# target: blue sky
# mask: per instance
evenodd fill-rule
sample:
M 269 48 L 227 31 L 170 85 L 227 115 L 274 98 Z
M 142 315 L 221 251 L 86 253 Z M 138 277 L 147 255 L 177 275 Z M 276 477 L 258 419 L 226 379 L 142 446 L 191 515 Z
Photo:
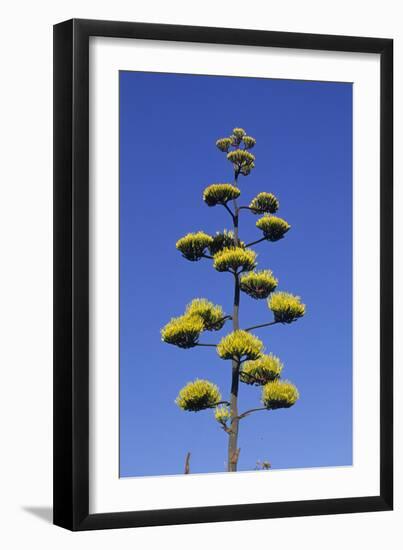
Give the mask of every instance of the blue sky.
M 248 177 L 240 178 L 241 204 L 247 204 L 260 191 L 274 192 L 281 204 L 278 214 L 293 226 L 284 239 L 275 243 L 264 242 L 257 245 L 259 269 L 271 269 L 279 280 L 279 289 L 300 295 L 307 306 L 307 316 L 292 325 L 278 325 L 255 332 L 265 343 L 266 351 L 279 356 L 285 365 L 283 376 L 297 385 L 301 398 L 292 409 L 258 412 L 241 421 L 239 470 L 252 470 L 258 460 L 269 460 L 275 469 L 348 465 L 352 464 L 352 84 L 129 72 L 120 72 L 120 476 L 182 474 L 186 452 L 191 451 L 191 473 L 225 471 L 227 437 L 216 422 L 211 411 L 185 413 L 173 403 L 181 387 L 195 378 L 207 378 L 218 385 L 225 399 L 229 394 L 231 363 L 220 359 L 213 348 L 180 349 L 161 342 L 160 329 L 172 317 L 182 314 L 187 303 L 196 297 L 205 297 L 231 312 L 233 285 L 231 274 L 215 272 L 209 260 L 189 263 L 175 248 L 176 241 L 186 233 L 201 230 L 211 234 L 231 226 L 229 215 L 222 207 L 208 208 L 202 201 L 202 190 L 211 183 L 232 181 L 232 166 L 214 145 L 217 138 L 229 135 L 233 127 L 242 127 L 256 139 L 256 167 Z M 242 293 L 239 320 L 244 327 L 272 320 L 265 300 L 256 301 Z M 257 217 L 242 210 L 239 237 L 248 242 L 262 236 L 255 226 Z M 240 384 L 239 411 L 260 405 L 260 389 Z M 230 330 L 230 325 L 219 333 L 206 333 L 211 342 Z

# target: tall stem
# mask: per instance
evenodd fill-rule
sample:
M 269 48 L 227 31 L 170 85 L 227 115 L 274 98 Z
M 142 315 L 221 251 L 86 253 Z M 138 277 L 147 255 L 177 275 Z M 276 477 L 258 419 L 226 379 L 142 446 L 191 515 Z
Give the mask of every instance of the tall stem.
M 231 393 L 230 398 L 230 423 L 228 447 L 228 471 L 232 472 L 237 470 L 237 466 L 239 454 L 238 443 L 239 420 L 238 413 L 238 394 L 239 384 L 240 362 L 234 359 L 232 363 Z M 232 319 L 234 331 L 239 329 L 239 311 L 240 295 L 239 274 L 234 275 L 235 280 L 234 295 L 233 310 Z M 238 225 L 239 209 L 235 198 L 233 202 L 234 208 L 234 215 L 233 219 L 234 225 L 234 232 L 235 244 L 239 245 Z M 235 172 L 235 185 L 237 185 L 238 174 Z

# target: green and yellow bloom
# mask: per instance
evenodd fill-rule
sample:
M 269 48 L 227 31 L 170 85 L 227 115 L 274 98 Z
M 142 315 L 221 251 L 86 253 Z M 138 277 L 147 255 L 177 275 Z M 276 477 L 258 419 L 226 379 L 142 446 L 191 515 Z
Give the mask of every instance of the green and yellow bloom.
M 256 360 L 261 356 L 263 349 L 263 344 L 260 339 L 246 331 L 242 330 L 236 330 L 223 337 L 217 346 L 217 354 L 223 359 L 234 359 L 239 361 L 248 360 Z
M 205 233 L 201 231 L 194 233 L 190 233 L 178 240 L 176 244 L 176 248 L 180 251 L 185 258 L 191 261 L 197 261 L 201 259 L 209 245 L 213 242 L 213 238 Z
M 245 130 L 241 128 L 234 128 L 232 132 L 231 141 L 232 139 L 232 145 L 234 146 L 238 146 L 241 142 L 243 138 L 246 134 Z
M 248 136 L 244 135 L 246 136 L 243 136 L 242 140 L 244 144 L 246 149 L 250 149 L 254 147 L 256 145 L 256 141 L 254 137 Z
M 225 248 L 213 255 L 214 260 L 213 265 L 216 270 L 220 272 L 228 271 L 234 273 L 240 273 L 253 270 L 256 266 L 256 253 L 252 250 L 245 249 L 240 246 L 235 247 Z
M 279 206 L 279 202 L 277 198 L 271 193 L 261 192 L 252 200 L 249 206 L 253 213 L 257 214 L 262 213 L 269 213 L 274 214 L 278 210 Z
M 261 271 L 253 271 L 243 275 L 240 278 L 240 289 L 254 299 L 265 299 L 274 291 L 278 284 L 278 280 L 273 275 L 272 271 L 268 270 L 263 270 Z
M 286 292 L 277 292 L 272 294 L 268 301 L 268 306 L 272 311 L 274 315 L 275 321 L 282 323 L 290 323 L 305 315 L 306 305 L 301 302 L 301 298 Z
M 161 331 L 161 337 L 164 342 L 183 348 L 190 348 L 197 345 L 200 334 L 204 329 L 204 324 L 202 318 L 198 316 L 183 315 L 183 316 L 172 318 L 170 322 L 165 325 Z
M 204 298 L 199 298 L 192 300 L 191 304 L 188 304 L 185 312 L 185 316 L 197 316 L 203 321 L 203 330 L 212 331 L 216 331 L 221 329 L 225 322 L 225 315 L 221 306 L 216 305 Z
M 270 410 L 281 408 L 288 408 L 295 404 L 299 397 L 299 393 L 295 385 L 286 380 L 275 380 L 263 386 L 262 395 L 262 402 L 265 407 Z
M 271 354 L 267 355 L 262 355 L 259 359 L 252 361 L 248 361 L 244 363 L 240 374 L 240 380 L 246 384 L 262 386 L 280 377 L 283 366 L 279 358 Z
M 265 215 L 256 222 L 256 226 L 263 231 L 264 237 L 268 240 L 274 242 L 279 240 L 284 237 L 285 233 L 288 232 L 291 226 L 287 222 L 281 218 L 274 216 Z
M 230 147 L 232 144 L 232 139 L 230 138 L 221 138 L 216 141 L 216 145 L 219 150 L 223 152 L 228 152 Z
M 249 152 L 243 149 L 237 149 L 232 151 L 227 154 L 227 159 L 233 164 L 235 172 L 240 173 L 243 175 L 248 175 L 254 166 L 255 156 Z
M 227 183 L 217 183 L 209 186 L 205 189 L 203 195 L 203 199 L 207 205 L 211 207 L 217 205 L 225 205 L 229 201 L 238 198 L 240 194 L 240 190 L 235 186 L 231 184 Z
M 185 387 L 181 389 L 175 401 L 178 407 L 186 411 L 190 411 L 195 412 L 209 408 L 211 408 L 221 401 L 221 395 L 217 386 L 209 381 L 201 379 L 197 379 L 194 381 L 188 383 Z
M 227 231 L 225 228 L 223 232 L 217 232 L 213 237 L 213 242 L 209 246 L 210 255 L 214 256 L 218 252 L 226 248 L 232 248 L 236 247 L 236 242 L 235 237 L 233 231 Z M 239 241 L 238 246 L 245 249 L 245 244 Z
M 226 424 L 230 419 L 231 415 L 229 407 L 226 405 L 221 405 L 217 407 L 216 406 L 214 414 L 215 418 L 218 422 L 224 426 L 226 426 Z

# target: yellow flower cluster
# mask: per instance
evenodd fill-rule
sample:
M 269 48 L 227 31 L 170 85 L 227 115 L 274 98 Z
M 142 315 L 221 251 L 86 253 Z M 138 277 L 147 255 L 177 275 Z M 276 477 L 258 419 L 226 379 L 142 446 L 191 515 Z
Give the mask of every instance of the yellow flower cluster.
M 213 242 L 213 238 L 205 233 L 200 231 L 196 233 L 190 233 L 178 240 L 176 244 L 176 248 L 180 251 L 185 258 L 191 261 L 196 261 L 200 260 L 203 256 L 207 247 Z
M 242 128 L 234 128 L 232 132 L 233 133 L 232 137 L 237 140 L 241 141 L 242 139 L 246 134 L 245 130 Z
M 225 322 L 225 316 L 222 307 L 218 305 L 216 305 L 204 298 L 198 298 L 193 300 L 190 304 L 188 304 L 185 312 L 185 316 L 195 317 L 195 316 L 201 319 L 203 323 L 203 330 L 212 331 L 220 330 L 223 326 Z
M 281 218 L 274 216 L 265 215 L 256 222 L 256 226 L 263 231 L 265 238 L 273 242 L 280 240 L 291 227 L 286 221 Z
M 237 149 L 233 151 L 232 151 L 227 154 L 227 159 L 231 161 L 231 162 L 240 166 L 244 164 L 245 163 L 251 163 L 255 160 L 255 156 L 251 153 L 242 149 Z
M 235 148 L 235 146 L 239 146 L 243 139 L 246 134 L 245 130 L 242 128 L 235 128 L 232 130 L 232 134 L 230 137 L 232 141 L 232 144 Z
M 271 193 L 261 192 L 252 200 L 249 206 L 253 213 L 257 214 L 262 213 L 269 213 L 273 214 L 278 210 L 279 206 L 279 202 L 277 198 Z
M 223 232 L 217 232 L 213 237 L 213 242 L 209 246 L 210 255 L 214 255 L 225 248 L 232 248 L 236 246 L 235 237 L 233 231 L 227 231 L 225 228 Z M 241 242 L 237 245 L 242 248 L 245 248 L 245 243 Z
M 254 166 L 255 156 L 249 152 L 243 149 L 235 149 L 237 150 L 231 151 L 227 154 L 227 158 L 234 166 L 235 172 L 240 173 L 243 175 L 248 175 Z
M 183 316 L 172 318 L 170 322 L 165 325 L 161 331 L 162 341 L 175 345 L 181 348 L 190 348 L 196 346 L 200 335 L 204 328 L 203 320 L 200 317 L 196 316 L 183 315 Z
M 295 404 L 299 397 L 299 393 L 297 389 L 293 384 L 286 380 L 275 380 L 264 385 L 262 392 L 262 404 L 268 409 L 288 408 Z
M 256 141 L 253 137 L 249 136 L 244 136 L 242 139 L 246 149 L 250 149 L 254 147 L 256 143 Z
M 221 138 L 216 141 L 216 145 L 219 150 L 223 152 L 228 152 L 230 147 L 232 144 L 232 139 L 230 138 Z
M 194 381 L 188 383 L 185 387 L 181 389 L 175 401 L 176 404 L 183 410 L 196 412 L 205 409 L 214 407 L 217 403 L 221 401 L 221 395 L 217 386 L 209 381 L 201 379 L 197 379 Z
M 271 354 L 269 355 L 263 355 L 258 359 L 254 361 L 248 361 L 244 363 L 240 376 L 241 381 L 247 384 L 263 386 L 269 382 L 279 378 L 280 375 L 283 368 L 283 365 L 278 357 Z
M 225 248 L 215 254 L 213 265 L 216 270 L 220 272 L 228 271 L 234 273 L 240 273 L 253 270 L 256 266 L 256 253 L 252 250 L 247 250 L 240 246 L 235 247 Z
M 255 157 L 247 151 L 255 146 L 256 142 L 255 138 L 248 136 L 243 128 L 234 128 L 231 136 L 219 139 L 216 141 L 216 145 L 220 151 L 227 153 L 227 159 L 233 163 L 236 174 L 248 175 L 254 166 Z M 230 150 L 232 146 L 236 150 L 230 151 Z
M 306 305 L 301 302 L 300 296 L 295 296 L 286 292 L 277 292 L 272 294 L 268 301 L 268 306 L 272 311 L 277 322 L 284 323 L 290 323 L 305 315 Z
M 246 331 L 242 330 L 236 330 L 223 337 L 217 346 L 217 354 L 223 359 L 235 359 L 239 361 L 247 359 L 250 360 L 256 360 L 261 356 L 263 348 L 263 344 L 260 339 Z
M 240 190 L 232 184 L 225 183 L 213 184 L 207 187 L 204 191 L 203 195 L 203 199 L 209 207 L 214 206 L 218 204 L 223 205 L 229 201 L 238 198 L 240 194 Z
M 216 407 L 214 412 L 215 418 L 219 423 L 225 426 L 230 417 L 231 416 L 229 407 L 225 405 L 221 405 L 217 407 Z
M 225 322 L 225 315 L 221 306 L 216 305 L 204 298 L 197 298 L 187 305 L 184 315 L 172 319 L 161 331 L 162 341 L 183 348 L 189 348 L 197 345 L 199 336 L 202 331 L 216 331 L 221 329 Z
M 278 280 L 273 275 L 272 271 L 268 270 L 264 270 L 251 272 L 243 275 L 240 279 L 240 286 L 241 290 L 250 296 L 255 299 L 263 299 L 268 297 L 271 292 L 278 286 Z

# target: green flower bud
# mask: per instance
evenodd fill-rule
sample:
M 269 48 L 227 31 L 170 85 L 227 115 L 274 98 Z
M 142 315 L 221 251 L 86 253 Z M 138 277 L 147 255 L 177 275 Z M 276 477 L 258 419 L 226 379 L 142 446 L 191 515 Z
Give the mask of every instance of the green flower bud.
M 175 401 L 179 408 L 183 409 L 183 410 L 196 412 L 205 409 L 214 407 L 217 403 L 221 401 L 221 395 L 217 386 L 209 381 L 207 380 L 197 379 L 194 381 L 188 383 L 185 387 L 181 389 Z
M 185 258 L 191 261 L 197 261 L 201 259 L 206 249 L 213 241 L 212 237 L 201 231 L 195 233 L 190 233 L 178 240 L 176 244 L 176 248 L 180 251 Z
M 248 361 L 244 363 L 240 376 L 240 380 L 244 383 L 252 385 L 264 385 L 280 377 L 283 366 L 279 358 L 271 354 L 269 355 L 263 355 L 258 359 L 254 361 Z
M 272 294 L 268 301 L 268 306 L 272 311 L 277 322 L 284 323 L 290 323 L 305 315 L 306 305 L 301 302 L 300 296 L 295 296 L 286 292 L 277 292 Z
M 278 210 L 279 206 L 279 201 L 274 195 L 270 193 L 262 192 L 257 195 L 251 202 L 249 206 L 253 213 L 257 214 L 262 213 L 269 213 L 274 214 Z
M 260 339 L 246 331 L 240 330 L 236 330 L 223 337 L 217 346 L 217 354 L 223 359 L 234 359 L 241 361 L 245 359 L 252 360 L 258 359 L 261 355 L 263 348 L 263 344 Z
M 284 220 L 278 217 L 274 216 L 265 215 L 256 222 L 256 226 L 263 231 L 265 238 L 273 242 L 277 241 L 284 237 L 285 233 L 289 230 L 291 226 Z
M 278 286 L 278 280 L 273 275 L 271 270 L 263 270 L 263 271 L 251 272 L 244 275 L 240 278 L 240 289 L 254 299 L 263 299 L 268 297 L 271 292 Z
M 270 382 L 263 386 L 262 395 L 262 402 L 265 407 L 272 410 L 280 408 L 288 408 L 295 404 L 299 397 L 299 393 L 296 387 L 291 383 L 289 381 L 275 380 L 276 381 Z
M 232 184 L 224 183 L 220 184 L 213 184 L 207 187 L 204 191 L 203 195 L 203 199 L 206 203 L 210 207 L 214 206 L 218 204 L 223 205 L 229 201 L 238 198 L 240 194 L 240 190 Z
M 225 248 L 214 255 L 213 267 L 220 272 L 228 271 L 234 273 L 240 273 L 253 270 L 256 266 L 256 253 L 252 250 L 245 249 L 238 245 L 237 247 Z

